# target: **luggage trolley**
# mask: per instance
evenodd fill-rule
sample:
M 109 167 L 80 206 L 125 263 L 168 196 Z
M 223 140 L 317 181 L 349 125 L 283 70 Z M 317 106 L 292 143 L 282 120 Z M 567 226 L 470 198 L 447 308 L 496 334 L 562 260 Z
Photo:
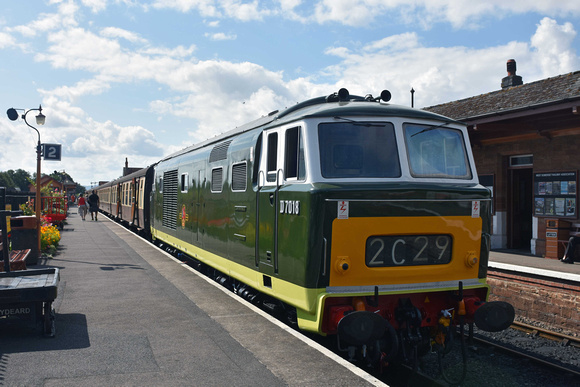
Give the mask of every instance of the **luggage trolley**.
M 42 208 L 42 212 L 50 223 L 57 226 L 61 231 L 64 227 L 64 221 L 67 216 L 68 206 L 66 197 L 41 197 Z
M 15 211 L 0 210 L 0 228 L 2 243 L 2 249 L 1 254 L 6 272 L 0 272 L 0 323 L 9 322 L 16 320 L 32 323 L 36 327 L 41 326 L 44 334 L 49 337 L 55 337 L 55 313 L 51 303 L 56 299 L 60 274 L 58 268 L 49 268 L 34 270 L 10 270 L 8 239 L 6 221 L 7 216 L 19 214 Z

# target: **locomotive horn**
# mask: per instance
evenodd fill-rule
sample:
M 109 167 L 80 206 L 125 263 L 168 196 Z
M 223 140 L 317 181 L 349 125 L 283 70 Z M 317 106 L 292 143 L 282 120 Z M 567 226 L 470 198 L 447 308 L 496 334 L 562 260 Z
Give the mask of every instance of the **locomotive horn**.
M 349 97 L 349 91 L 345 88 L 341 88 L 339 91 L 329 95 L 326 98 L 326 102 L 332 102 L 347 101 Z
M 391 97 L 391 93 L 387 90 L 383 90 L 380 95 L 380 99 L 386 102 L 390 101 Z

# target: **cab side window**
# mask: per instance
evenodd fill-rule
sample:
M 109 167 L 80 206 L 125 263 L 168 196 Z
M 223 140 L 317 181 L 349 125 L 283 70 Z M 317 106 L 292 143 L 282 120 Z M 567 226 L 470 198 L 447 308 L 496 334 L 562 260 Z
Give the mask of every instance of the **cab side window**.
M 304 180 L 305 176 L 304 157 L 304 150 L 300 135 L 300 128 L 298 127 L 297 127 L 286 130 L 285 136 L 285 163 L 284 161 L 285 175 L 286 179 L 291 179 Z
M 278 147 L 278 133 L 271 133 L 268 135 L 267 154 L 267 182 L 275 182 L 276 180 L 277 169 Z

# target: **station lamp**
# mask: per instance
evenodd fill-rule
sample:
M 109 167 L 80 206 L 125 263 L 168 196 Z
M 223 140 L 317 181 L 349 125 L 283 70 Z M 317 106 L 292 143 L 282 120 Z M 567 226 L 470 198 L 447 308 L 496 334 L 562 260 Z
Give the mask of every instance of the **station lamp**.
M 41 194 L 40 190 L 41 176 L 41 155 L 42 149 L 40 133 L 36 128 L 28 123 L 26 117 L 29 112 L 34 111 L 38 111 L 39 113 L 36 117 L 36 125 L 45 125 L 45 117 L 42 113 L 42 108 L 40 104 L 38 109 L 27 109 L 29 110 L 10 108 L 7 112 L 8 118 L 13 121 L 17 120 L 19 117 L 17 110 L 21 110 L 26 112 L 21 117 L 28 126 L 36 131 L 38 135 L 38 139 L 36 151 L 37 155 L 36 187 L 35 207 L 37 227 L 37 242 L 38 256 L 40 259 L 41 251 Z

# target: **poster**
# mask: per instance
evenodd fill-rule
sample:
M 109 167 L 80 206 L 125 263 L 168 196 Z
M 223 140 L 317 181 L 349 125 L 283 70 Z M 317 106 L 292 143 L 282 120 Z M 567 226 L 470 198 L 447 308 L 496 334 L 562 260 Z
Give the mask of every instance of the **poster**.
M 577 171 L 568 171 L 566 172 L 554 172 L 534 173 L 534 215 L 539 216 L 551 216 L 572 217 L 576 217 L 577 185 Z

